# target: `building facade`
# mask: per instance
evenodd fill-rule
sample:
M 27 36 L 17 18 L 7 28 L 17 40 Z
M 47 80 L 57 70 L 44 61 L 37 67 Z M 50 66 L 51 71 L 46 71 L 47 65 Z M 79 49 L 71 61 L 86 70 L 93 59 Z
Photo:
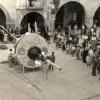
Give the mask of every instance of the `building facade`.
M 0 25 L 6 26 L 10 26 L 23 27 L 28 27 L 28 23 L 30 23 L 31 27 L 33 23 L 34 25 L 34 22 L 37 22 L 38 27 L 41 27 L 41 25 L 48 25 L 50 28 L 52 30 L 60 25 L 63 27 L 61 28 L 65 27 L 65 25 L 70 23 L 71 21 L 75 21 L 80 25 L 84 23 L 89 27 L 94 23 L 92 22 L 96 22 L 99 27 L 100 25 L 100 0 L 0 0 Z

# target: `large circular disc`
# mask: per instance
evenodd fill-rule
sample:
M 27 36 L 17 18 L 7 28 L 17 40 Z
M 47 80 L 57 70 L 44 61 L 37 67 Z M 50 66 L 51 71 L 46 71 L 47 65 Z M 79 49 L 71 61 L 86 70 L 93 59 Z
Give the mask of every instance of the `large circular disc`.
M 24 36 L 20 39 L 18 41 L 15 47 L 15 51 L 18 61 L 24 66 L 30 68 L 34 68 L 35 66 L 35 61 L 33 60 L 37 60 L 36 59 L 39 55 L 37 54 L 41 54 L 43 52 L 47 53 L 47 49 L 48 47 L 47 43 L 44 38 L 39 35 L 38 35 L 34 33 L 30 33 L 30 34 Z

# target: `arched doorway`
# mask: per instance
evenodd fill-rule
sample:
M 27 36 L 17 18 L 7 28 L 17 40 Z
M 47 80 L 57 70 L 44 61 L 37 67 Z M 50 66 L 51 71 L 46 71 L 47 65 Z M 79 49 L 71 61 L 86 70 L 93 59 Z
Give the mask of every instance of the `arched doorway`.
M 100 27 L 100 6 L 96 11 L 93 19 L 94 23 L 96 23 L 98 27 L 99 25 Z
M 28 22 L 30 25 L 30 27 L 32 31 L 35 31 L 35 21 L 37 24 L 37 26 L 40 31 L 42 25 L 43 27 L 44 24 L 44 19 L 42 15 L 36 12 L 33 12 L 26 14 L 21 21 L 21 25 L 20 23 L 22 31 L 20 32 L 23 34 L 28 31 Z
M 61 28 L 64 28 L 66 25 L 71 24 L 77 23 L 79 27 L 85 22 L 85 12 L 83 7 L 80 3 L 72 1 L 70 2 L 69 2 L 63 5 L 58 11 L 56 15 L 55 28 L 57 28 L 60 24 Z
M 6 26 L 6 17 L 2 9 L 0 7 L 0 25 L 5 26 Z

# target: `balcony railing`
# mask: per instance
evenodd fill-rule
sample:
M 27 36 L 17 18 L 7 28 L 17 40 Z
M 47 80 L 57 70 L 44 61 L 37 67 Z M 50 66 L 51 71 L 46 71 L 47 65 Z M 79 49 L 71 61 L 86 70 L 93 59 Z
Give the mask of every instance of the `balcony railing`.
M 43 0 L 16 0 L 16 9 L 32 9 L 36 10 L 37 9 L 42 9 L 43 7 Z

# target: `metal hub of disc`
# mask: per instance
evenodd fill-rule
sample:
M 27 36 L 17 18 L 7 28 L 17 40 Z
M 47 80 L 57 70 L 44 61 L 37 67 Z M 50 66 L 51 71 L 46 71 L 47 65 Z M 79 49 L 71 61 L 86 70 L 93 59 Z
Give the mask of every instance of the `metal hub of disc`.
M 36 60 L 39 56 L 41 53 L 41 49 L 38 47 L 34 46 L 30 48 L 29 49 L 27 53 L 28 57 L 33 60 Z

